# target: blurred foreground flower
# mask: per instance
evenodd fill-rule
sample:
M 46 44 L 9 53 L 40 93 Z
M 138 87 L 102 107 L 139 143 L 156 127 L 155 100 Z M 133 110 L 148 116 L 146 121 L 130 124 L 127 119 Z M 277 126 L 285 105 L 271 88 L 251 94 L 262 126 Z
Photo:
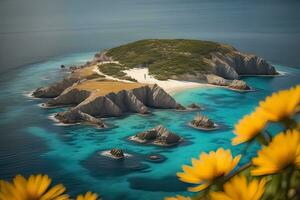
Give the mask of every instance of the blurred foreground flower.
M 192 158 L 192 166 L 183 165 L 182 169 L 185 171 L 181 173 L 177 173 L 177 175 L 181 181 L 194 184 L 200 184 L 197 186 L 188 188 L 189 191 L 196 192 L 200 191 L 210 186 L 213 182 L 225 177 L 236 167 L 239 161 L 241 156 L 239 155 L 233 158 L 230 150 L 224 150 L 223 148 L 219 148 L 216 152 L 211 151 L 209 154 L 203 153 L 200 155 L 199 160 Z
M 254 139 L 257 135 L 261 133 L 264 127 L 266 126 L 267 122 L 266 118 L 263 117 L 261 112 L 257 110 L 249 115 L 247 115 L 238 122 L 239 123 L 235 125 L 234 135 L 235 133 L 236 137 L 232 139 L 232 143 L 233 145 L 237 145 L 248 141 Z
M 253 180 L 248 183 L 247 184 L 247 180 L 245 176 L 235 176 L 228 182 L 224 184 L 223 189 L 224 187 L 224 192 L 210 192 L 210 194 L 211 200 L 260 200 L 263 195 L 265 189 L 266 179 L 263 179 L 259 181 L 257 180 Z
M 76 199 L 77 200 L 97 200 L 98 199 L 98 195 L 96 193 L 88 192 L 84 195 L 78 195 Z
M 253 158 L 253 163 L 256 168 L 251 171 L 252 175 L 263 175 L 277 173 L 286 168 L 291 167 L 296 168 L 300 168 L 300 134 L 299 130 L 293 129 L 295 130 L 289 130 L 285 133 L 281 133 L 275 136 L 271 143 L 267 146 L 263 147 L 263 149 L 258 152 L 258 157 Z
M 179 195 L 175 196 L 177 197 L 167 197 L 163 200 L 191 200 L 191 198 L 190 197 L 186 197 Z
M 264 101 L 260 102 L 258 109 L 261 109 L 266 118 L 270 121 L 276 122 L 280 121 L 285 120 L 291 117 L 298 111 L 297 107 L 299 106 L 300 102 L 300 85 L 297 86 L 287 90 L 283 90 L 273 94 L 265 99 Z
M 23 176 L 17 175 L 13 180 L 13 184 L 5 181 L 0 180 L 0 200 L 54 200 L 52 199 L 59 200 L 68 200 L 70 195 L 64 194 L 66 188 L 61 184 L 56 185 L 51 188 L 49 188 L 51 180 L 47 175 L 43 175 L 39 174 L 40 175 L 32 175 L 26 180 Z

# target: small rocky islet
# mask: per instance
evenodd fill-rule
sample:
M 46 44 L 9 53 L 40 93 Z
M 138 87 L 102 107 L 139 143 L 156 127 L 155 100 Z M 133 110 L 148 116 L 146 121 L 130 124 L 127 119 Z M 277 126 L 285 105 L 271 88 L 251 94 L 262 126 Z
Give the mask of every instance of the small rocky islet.
M 206 116 L 201 114 L 198 112 L 192 121 L 189 122 L 188 125 L 194 128 L 201 130 L 209 131 L 210 130 L 214 130 L 218 129 L 218 125 L 215 123 L 210 119 Z
M 184 139 L 172 132 L 171 132 L 166 128 L 162 125 L 158 125 L 158 126 L 152 129 L 141 132 L 135 135 L 128 138 L 129 140 L 142 144 L 151 144 L 159 146 L 173 146 L 179 143 Z

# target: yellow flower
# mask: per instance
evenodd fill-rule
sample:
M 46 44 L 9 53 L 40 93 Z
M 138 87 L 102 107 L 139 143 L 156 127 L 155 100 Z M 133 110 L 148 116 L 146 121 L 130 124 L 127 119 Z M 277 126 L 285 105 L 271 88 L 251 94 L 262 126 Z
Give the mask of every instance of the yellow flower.
M 179 195 L 175 196 L 177 197 L 167 197 L 163 200 L 191 200 L 191 198 L 190 197 L 186 197 Z
M 77 200 L 97 200 L 98 199 L 98 195 L 96 193 L 88 192 L 83 196 L 84 195 L 78 195 L 76 199 Z
M 270 121 L 277 122 L 290 117 L 294 115 L 298 110 L 297 107 L 299 106 L 300 102 L 300 85 L 299 85 L 295 87 L 287 90 L 283 90 L 276 93 L 274 93 L 269 97 L 267 97 L 264 101 L 260 102 L 259 107 L 264 114 L 266 118 Z
M 235 168 L 239 161 L 241 156 L 237 155 L 233 160 L 232 155 L 230 150 L 224 150 L 223 148 L 219 148 L 216 152 L 211 151 L 209 154 L 203 153 L 199 156 L 199 160 L 192 158 L 192 166 L 184 165 L 182 168 L 184 172 L 180 173 L 177 173 L 177 175 L 181 181 L 194 184 L 200 184 L 195 187 L 188 188 L 189 191 L 196 192 L 200 191 L 206 188 L 213 183 L 216 179 L 224 177 L 228 175 Z
M 235 125 L 234 135 L 235 133 L 236 137 L 232 139 L 232 143 L 233 145 L 237 145 L 248 141 L 251 140 L 257 136 L 263 129 L 267 123 L 267 121 L 265 117 L 264 118 L 262 114 L 259 109 L 249 115 L 247 115 L 238 122 L 239 123 Z
M 59 200 L 68 200 L 70 196 L 63 194 L 66 188 L 61 184 L 56 185 L 49 189 L 49 187 L 51 180 L 47 175 L 43 175 L 39 174 L 40 175 L 32 175 L 26 180 L 23 176 L 17 175 L 13 180 L 13 184 L 5 181 L 0 181 L 0 200 L 54 200 L 52 199 Z
M 295 129 L 293 130 L 289 130 L 285 133 L 281 133 L 275 136 L 274 138 L 268 146 L 263 147 L 263 149 L 258 152 L 258 156 L 252 159 L 253 165 L 257 167 L 251 171 L 252 175 L 260 175 L 271 174 L 279 172 L 287 167 L 292 166 L 296 168 L 300 168 L 300 131 Z
M 253 180 L 248 183 L 250 184 L 248 184 L 245 176 L 235 176 L 228 182 L 223 185 L 224 192 L 210 192 L 210 194 L 211 200 L 260 200 L 263 195 L 265 189 L 266 179 L 263 179 L 259 181 L 257 180 Z

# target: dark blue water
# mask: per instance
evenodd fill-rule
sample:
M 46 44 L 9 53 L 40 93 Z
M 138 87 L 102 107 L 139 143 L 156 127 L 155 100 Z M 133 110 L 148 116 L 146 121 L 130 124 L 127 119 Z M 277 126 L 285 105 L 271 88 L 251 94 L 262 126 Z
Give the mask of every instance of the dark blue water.
M 232 148 L 230 144 L 233 125 L 245 114 L 251 111 L 260 100 L 274 91 L 287 88 L 300 83 L 300 56 L 300 24 L 299 1 L 295 0 L 259 0 L 251 1 L 235 0 L 227 1 L 223 0 L 207 1 L 193 0 L 181 1 L 171 0 L 131 1 L 127 0 L 119 1 L 104 1 L 54 0 L 49 1 L 27 0 L 0 0 L 0 71 L 0 90 L 0 179 L 10 179 L 18 173 L 26 175 L 34 173 L 46 173 L 57 182 L 62 182 L 71 194 L 93 190 L 103 195 L 107 199 L 158 199 L 185 191 L 186 185 L 178 181 L 174 174 L 180 170 L 182 164 L 190 164 L 190 157 L 196 157 L 202 151 L 208 151 L 220 147 L 231 148 L 235 154 L 243 151 L 243 146 Z M 243 79 L 257 91 L 243 94 L 219 88 L 192 89 L 175 95 L 176 100 L 185 105 L 194 102 L 201 104 L 207 109 L 203 112 L 222 126 L 220 130 L 208 133 L 190 128 L 185 124 L 194 117 L 195 113 L 154 110 L 152 116 L 147 117 L 132 115 L 121 118 L 108 119 L 107 122 L 115 125 L 113 129 L 101 130 L 91 126 L 78 125 L 74 126 L 59 126 L 47 118 L 61 109 L 42 110 L 38 105 L 42 100 L 28 98 L 24 95 L 36 88 L 53 82 L 66 75 L 58 68 L 62 64 L 68 65 L 82 63 L 92 58 L 93 54 L 99 50 L 142 38 L 188 38 L 216 40 L 232 44 L 244 51 L 256 53 L 276 64 L 284 64 L 284 66 L 276 65 L 277 69 L 286 73 L 285 76 L 271 78 L 249 77 Z M 136 145 L 128 141 L 127 137 L 138 132 L 162 124 L 186 139 L 181 145 L 173 148 L 166 148 Z M 96 153 L 114 147 L 121 147 L 133 156 L 124 162 L 113 161 Z M 151 163 L 146 158 L 151 153 L 163 155 L 167 159 L 160 163 Z M 254 153 L 250 150 L 241 162 L 246 162 Z M 33 62 L 36 64 L 24 64 Z
M 31 63 L 44 60 L 51 57 L 72 53 L 95 51 L 139 39 L 150 38 L 188 38 L 214 40 L 232 44 L 243 51 L 258 54 L 275 63 L 290 66 L 300 66 L 300 59 L 299 55 L 300 49 L 300 0 L 183 0 L 91 0 L 87 1 L 77 0 L 0 0 L 0 72 L 8 71 L 13 68 L 20 67 L 25 63 Z

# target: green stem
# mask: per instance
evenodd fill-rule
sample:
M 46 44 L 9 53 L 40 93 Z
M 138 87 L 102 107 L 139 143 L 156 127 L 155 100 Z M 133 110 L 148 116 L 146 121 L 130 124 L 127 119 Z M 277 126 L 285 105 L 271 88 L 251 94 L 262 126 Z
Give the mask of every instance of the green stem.
M 236 171 L 230 175 L 225 178 L 224 181 L 225 182 L 229 181 L 230 179 L 236 175 L 252 166 L 252 162 L 248 162 L 250 163 L 247 163 L 241 167 Z
M 287 169 L 286 180 L 285 197 L 286 199 L 287 200 L 289 199 L 289 193 L 288 195 L 290 187 L 291 179 L 293 172 L 293 168 L 289 168 L 291 169 Z

